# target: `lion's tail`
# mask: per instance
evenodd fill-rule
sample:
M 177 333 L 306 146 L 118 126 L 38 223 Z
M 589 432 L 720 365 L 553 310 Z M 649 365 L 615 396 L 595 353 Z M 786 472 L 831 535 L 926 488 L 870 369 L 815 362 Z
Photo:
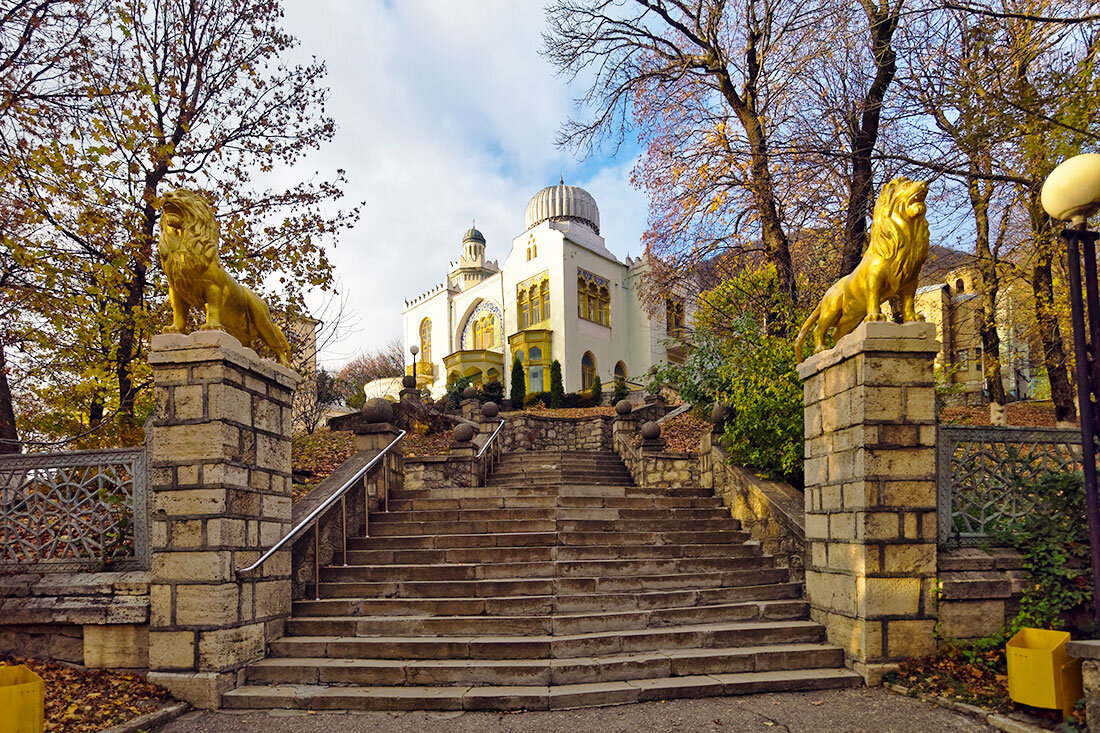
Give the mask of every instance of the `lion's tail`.
M 795 341 L 795 350 L 796 362 L 799 363 L 803 360 L 803 344 L 810 331 L 817 323 L 820 317 L 821 305 L 820 302 L 807 319 L 801 329 Z

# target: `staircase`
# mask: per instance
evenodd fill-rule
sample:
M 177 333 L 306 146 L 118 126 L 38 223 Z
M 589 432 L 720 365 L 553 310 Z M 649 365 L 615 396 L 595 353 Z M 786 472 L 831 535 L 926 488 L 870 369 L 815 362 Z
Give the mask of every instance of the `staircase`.
M 348 562 L 321 568 L 320 600 L 296 601 L 283 638 L 271 643 L 270 657 L 247 667 L 247 684 L 224 695 L 224 707 L 384 710 L 427 709 L 511 710 L 568 708 L 649 700 L 859 685 L 860 677 L 842 667 L 842 651 L 825 643 L 823 627 L 810 621 L 800 588 L 749 540 L 708 489 L 639 488 L 614 453 L 509 453 L 485 488 L 439 488 L 391 493 L 390 512 L 371 516 L 369 538 L 349 539 Z

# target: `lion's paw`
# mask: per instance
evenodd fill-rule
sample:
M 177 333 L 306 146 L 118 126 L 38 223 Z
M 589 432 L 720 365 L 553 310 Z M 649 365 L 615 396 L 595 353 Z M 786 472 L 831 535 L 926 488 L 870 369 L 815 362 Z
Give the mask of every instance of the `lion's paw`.
M 164 327 L 161 331 L 162 334 L 178 334 L 183 332 L 182 329 L 178 328 L 173 325 L 169 325 Z
M 224 327 L 220 324 L 215 324 L 205 323 L 198 329 L 204 331 L 225 331 Z
M 887 320 L 883 314 L 879 313 L 880 314 L 869 314 L 865 317 L 867 321 L 882 321 Z

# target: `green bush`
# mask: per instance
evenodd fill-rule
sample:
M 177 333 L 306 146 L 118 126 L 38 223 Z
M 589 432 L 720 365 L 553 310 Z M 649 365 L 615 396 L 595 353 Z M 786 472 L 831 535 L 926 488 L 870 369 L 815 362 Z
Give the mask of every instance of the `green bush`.
M 366 398 L 362 386 L 358 387 L 358 388 L 345 398 L 345 405 L 349 408 L 357 410 L 361 410 L 365 404 Z
M 498 379 L 484 384 L 479 388 L 478 397 L 479 401 L 483 404 L 490 401 L 494 402 L 499 406 L 503 400 L 504 394 L 503 385 Z
M 543 391 L 544 392 L 531 393 L 526 395 L 523 401 L 522 408 L 528 408 L 536 404 L 540 404 L 544 407 L 546 407 L 550 401 L 550 393 Z
M 510 399 L 513 409 L 520 410 L 524 404 L 526 392 L 525 374 L 522 364 L 517 357 L 514 361 L 511 374 L 510 393 Z
M 564 392 L 561 365 L 558 360 L 554 360 L 551 365 L 550 388 L 550 402 L 549 407 L 554 408 L 559 408 L 563 407 L 563 400 Z
M 625 378 L 621 376 L 616 376 L 614 383 L 614 389 L 612 397 L 612 404 L 616 406 L 619 402 L 628 397 L 629 391 Z
M 1015 546 L 1024 556 L 1024 565 L 1029 577 L 1020 605 L 1018 614 L 1008 628 L 1009 635 L 1024 627 L 1047 628 L 1067 628 L 1091 638 L 1095 626 L 1087 516 L 1085 505 L 1083 478 L 1080 473 L 1049 472 L 1040 476 L 1031 487 L 1021 487 L 1033 501 L 1033 510 L 1025 513 L 1016 521 L 1006 524 L 995 531 L 995 538 Z
M 463 399 L 462 394 L 465 389 L 471 383 L 468 377 L 460 376 L 447 386 L 447 390 L 443 401 L 445 410 L 458 410 Z
M 593 405 L 598 406 L 603 403 L 602 382 L 600 376 L 596 375 L 592 386 L 590 398 Z

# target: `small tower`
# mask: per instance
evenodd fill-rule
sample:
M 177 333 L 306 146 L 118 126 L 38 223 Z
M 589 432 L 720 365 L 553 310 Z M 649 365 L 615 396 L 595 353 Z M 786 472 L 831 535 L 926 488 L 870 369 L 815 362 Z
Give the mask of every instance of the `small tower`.
M 483 234 L 472 226 L 464 235 L 462 241 L 462 251 L 459 261 L 451 263 L 450 280 L 453 285 L 464 290 L 482 281 L 499 270 L 496 265 L 485 261 L 485 255 L 486 241 Z
M 472 226 L 464 235 L 462 240 L 463 248 L 463 252 L 460 261 L 462 267 L 470 267 L 481 268 L 484 263 L 484 258 L 486 243 L 485 239 L 481 232 Z

